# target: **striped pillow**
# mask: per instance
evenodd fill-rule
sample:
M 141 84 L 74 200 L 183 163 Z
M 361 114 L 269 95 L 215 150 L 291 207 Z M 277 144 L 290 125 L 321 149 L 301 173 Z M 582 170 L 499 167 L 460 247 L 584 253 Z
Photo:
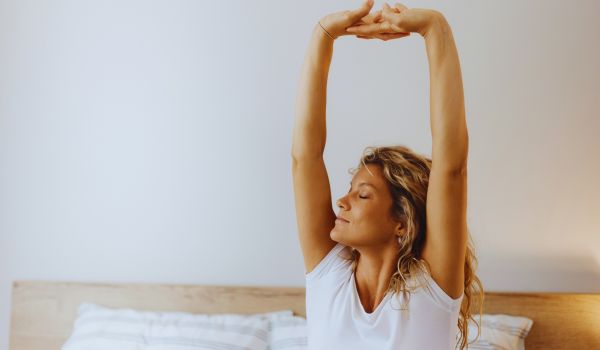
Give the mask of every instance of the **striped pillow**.
M 474 343 L 473 341 L 477 336 L 477 327 L 473 321 L 469 319 L 468 331 L 469 349 L 484 350 L 525 350 L 525 338 L 528 334 L 533 324 L 533 320 L 526 317 L 501 314 L 482 314 L 481 321 L 478 314 L 473 316 L 480 326 L 480 335 Z
M 293 316 L 293 314 L 282 314 L 272 316 L 269 326 L 269 350 L 307 350 L 307 342 L 306 319 L 299 316 Z
M 141 311 L 130 309 L 113 309 L 90 303 L 81 303 L 72 334 L 60 350 L 129 350 L 150 349 L 154 350 L 217 349 L 224 349 L 307 350 L 306 318 L 294 316 L 292 309 L 259 314 L 246 315 L 236 314 L 194 314 L 182 312 L 163 312 Z M 478 315 L 474 315 L 481 326 L 481 333 L 475 342 L 473 341 L 477 335 L 477 326 L 469 319 L 469 349 L 508 350 L 525 350 L 524 341 L 534 322 L 527 317 L 498 314 L 483 314 L 480 322 Z
M 275 312 L 264 314 L 247 315 L 235 314 L 194 314 L 182 312 L 139 311 L 132 309 L 113 309 L 86 302 L 79 305 L 78 314 L 71 335 L 60 350 L 138 350 L 142 349 L 163 350 L 217 349 L 222 350 L 268 350 L 269 320 L 279 314 L 291 314 L 291 311 Z
M 480 322 L 478 316 L 475 316 L 478 322 L 481 326 L 481 334 L 474 343 L 473 340 L 477 335 L 477 328 L 471 319 L 469 325 L 469 349 L 478 350 L 484 349 L 493 350 L 525 350 L 524 341 L 532 326 L 533 322 L 531 319 L 524 317 L 499 314 L 483 314 Z M 272 318 L 270 328 L 269 344 L 271 350 L 305 350 L 307 347 L 306 319 L 301 317 L 281 314 Z

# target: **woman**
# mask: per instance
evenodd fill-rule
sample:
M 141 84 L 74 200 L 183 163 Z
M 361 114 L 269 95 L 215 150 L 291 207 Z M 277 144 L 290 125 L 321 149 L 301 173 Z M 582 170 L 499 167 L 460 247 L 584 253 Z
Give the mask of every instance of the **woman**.
M 302 72 L 293 137 L 292 160 L 295 200 L 300 242 L 306 269 L 306 305 L 309 349 L 453 349 L 458 345 L 462 350 L 467 345 L 471 303 L 478 297 L 481 315 L 484 289 L 475 273 L 476 261 L 466 222 L 468 141 L 461 74 L 458 56 L 449 24 L 440 12 L 428 9 L 409 9 L 400 3 L 391 8 L 385 3 L 382 10 L 369 14 L 374 2 L 368 0 L 359 9 L 331 14 L 322 18 L 314 28 Z M 404 146 L 368 147 L 354 171 L 348 194 L 338 200 L 339 214 L 332 212 L 329 181 L 323 159 L 326 136 L 326 88 L 334 41 L 341 36 L 352 35 L 365 39 L 377 38 L 385 41 L 407 36 L 416 32 L 425 39 L 430 69 L 430 104 L 433 151 L 430 159 Z

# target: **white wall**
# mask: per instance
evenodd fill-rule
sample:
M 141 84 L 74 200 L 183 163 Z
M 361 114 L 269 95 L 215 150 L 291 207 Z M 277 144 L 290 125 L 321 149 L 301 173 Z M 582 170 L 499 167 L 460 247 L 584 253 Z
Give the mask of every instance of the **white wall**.
M 313 25 L 325 14 L 357 7 L 360 1 L 79 1 L 0 0 L 0 349 L 7 349 L 12 281 L 32 279 L 83 281 L 304 286 L 303 265 L 297 237 L 290 162 L 291 139 L 300 70 Z M 408 7 L 434 8 L 444 13 L 451 24 L 461 60 L 470 140 L 468 221 L 479 258 L 479 275 L 488 291 L 600 292 L 600 137 L 600 68 L 600 24 L 597 20 L 599 1 L 465 1 L 408 1 Z M 402 143 L 422 153 L 431 154 L 428 65 L 424 42 L 418 34 L 387 42 L 343 37 L 335 43 L 328 90 L 328 141 L 325 154 L 334 201 L 348 191 L 348 168 L 355 166 L 365 146 Z

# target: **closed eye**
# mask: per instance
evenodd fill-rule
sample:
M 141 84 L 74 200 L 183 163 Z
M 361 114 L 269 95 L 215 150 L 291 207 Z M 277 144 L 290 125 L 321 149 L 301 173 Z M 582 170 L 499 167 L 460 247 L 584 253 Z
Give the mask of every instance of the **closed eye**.
M 359 195 L 359 198 L 364 199 L 366 199 L 370 197 L 362 196 Z M 349 194 L 351 190 L 349 190 L 348 192 Z

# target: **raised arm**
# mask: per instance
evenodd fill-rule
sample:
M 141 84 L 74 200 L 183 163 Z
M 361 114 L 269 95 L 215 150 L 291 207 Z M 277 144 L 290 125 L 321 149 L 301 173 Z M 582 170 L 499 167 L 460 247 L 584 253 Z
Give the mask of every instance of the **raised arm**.
M 464 292 L 464 268 L 468 235 L 466 219 L 467 205 L 467 165 L 468 139 L 460 64 L 451 29 L 445 18 L 438 12 L 434 12 L 431 24 L 424 33 L 430 71 L 430 112 L 432 139 L 432 166 L 429 179 L 426 208 L 426 238 L 422 254 L 423 259 L 429 264 L 432 277 L 451 298 L 457 298 Z
M 333 51 L 334 41 L 341 36 L 352 35 L 345 30 L 348 26 L 372 23 L 377 18 L 369 14 L 373 4 L 373 0 L 367 0 L 357 9 L 338 12 L 325 16 L 315 24 L 305 57 L 300 79 L 300 88 L 296 104 L 296 118 L 293 135 L 292 155 L 313 155 L 322 156 L 326 140 L 326 100 L 327 82 Z
M 468 137 L 465 113 L 465 108 L 461 70 L 457 51 L 451 29 L 445 18 L 441 13 L 434 11 L 431 24 L 423 35 L 425 40 L 426 47 L 429 64 L 430 86 L 430 114 L 432 138 L 432 167 L 447 171 L 463 171 L 467 164 L 468 144 Z
M 332 57 L 334 40 L 345 33 L 346 27 L 356 23 L 368 13 L 373 3 L 365 2 L 359 10 L 339 12 L 326 16 L 314 26 L 301 74 L 298 97 L 296 103 L 296 118 L 293 132 L 292 155 L 292 171 L 294 187 L 296 213 L 299 237 L 307 274 L 312 271 L 322 259 L 337 243 L 330 238 L 330 232 L 335 225 L 336 215 L 332 208 L 332 199 L 329 181 L 323 157 L 326 140 L 326 97 L 328 73 Z
M 453 298 L 459 297 L 464 289 L 464 268 L 468 234 L 466 222 L 467 194 L 467 163 L 468 139 L 466 123 L 462 81 L 458 55 L 450 26 L 441 13 L 430 9 L 410 9 L 399 3 L 394 9 L 384 4 L 382 15 L 384 21 L 368 25 L 348 28 L 349 32 L 362 35 L 372 35 L 386 31 L 399 32 L 418 32 L 425 40 L 429 63 L 430 83 L 430 116 L 433 148 L 432 153 L 432 166 L 429 179 L 426 207 L 426 236 L 422 257 L 429 265 L 432 277 L 445 292 Z
M 333 41 L 317 23 L 313 30 L 301 75 L 296 110 L 296 119 L 293 132 L 292 159 L 292 170 L 295 198 L 295 203 L 299 240 L 305 264 L 305 273 L 311 272 L 322 259 L 336 244 L 330 237 L 329 233 L 335 225 L 335 214 L 332 208 L 330 185 L 323 157 L 326 138 L 326 99 L 327 79 L 333 48 Z
M 309 156 L 318 157 L 323 155 L 326 140 L 326 95 L 328 75 L 333 52 L 333 39 L 329 38 L 321 26 L 317 23 L 313 29 L 311 37 L 302 68 L 296 104 L 296 118 L 293 132 L 292 151 L 292 156 Z
M 393 8 L 384 3 L 381 15 L 383 21 L 378 20 L 374 23 L 349 27 L 347 31 L 354 34 L 371 36 L 387 32 L 391 33 L 414 32 L 419 33 L 425 39 L 430 71 L 430 112 L 433 149 L 432 154 L 433 167 L 450 171 L 456 171 L 465 167 L 467 158 L 467 133 L 462 81 L 458 55 L 450 27 L 443 15 L 438 11 L 429 9 L 409 8 L 399 3 Z

